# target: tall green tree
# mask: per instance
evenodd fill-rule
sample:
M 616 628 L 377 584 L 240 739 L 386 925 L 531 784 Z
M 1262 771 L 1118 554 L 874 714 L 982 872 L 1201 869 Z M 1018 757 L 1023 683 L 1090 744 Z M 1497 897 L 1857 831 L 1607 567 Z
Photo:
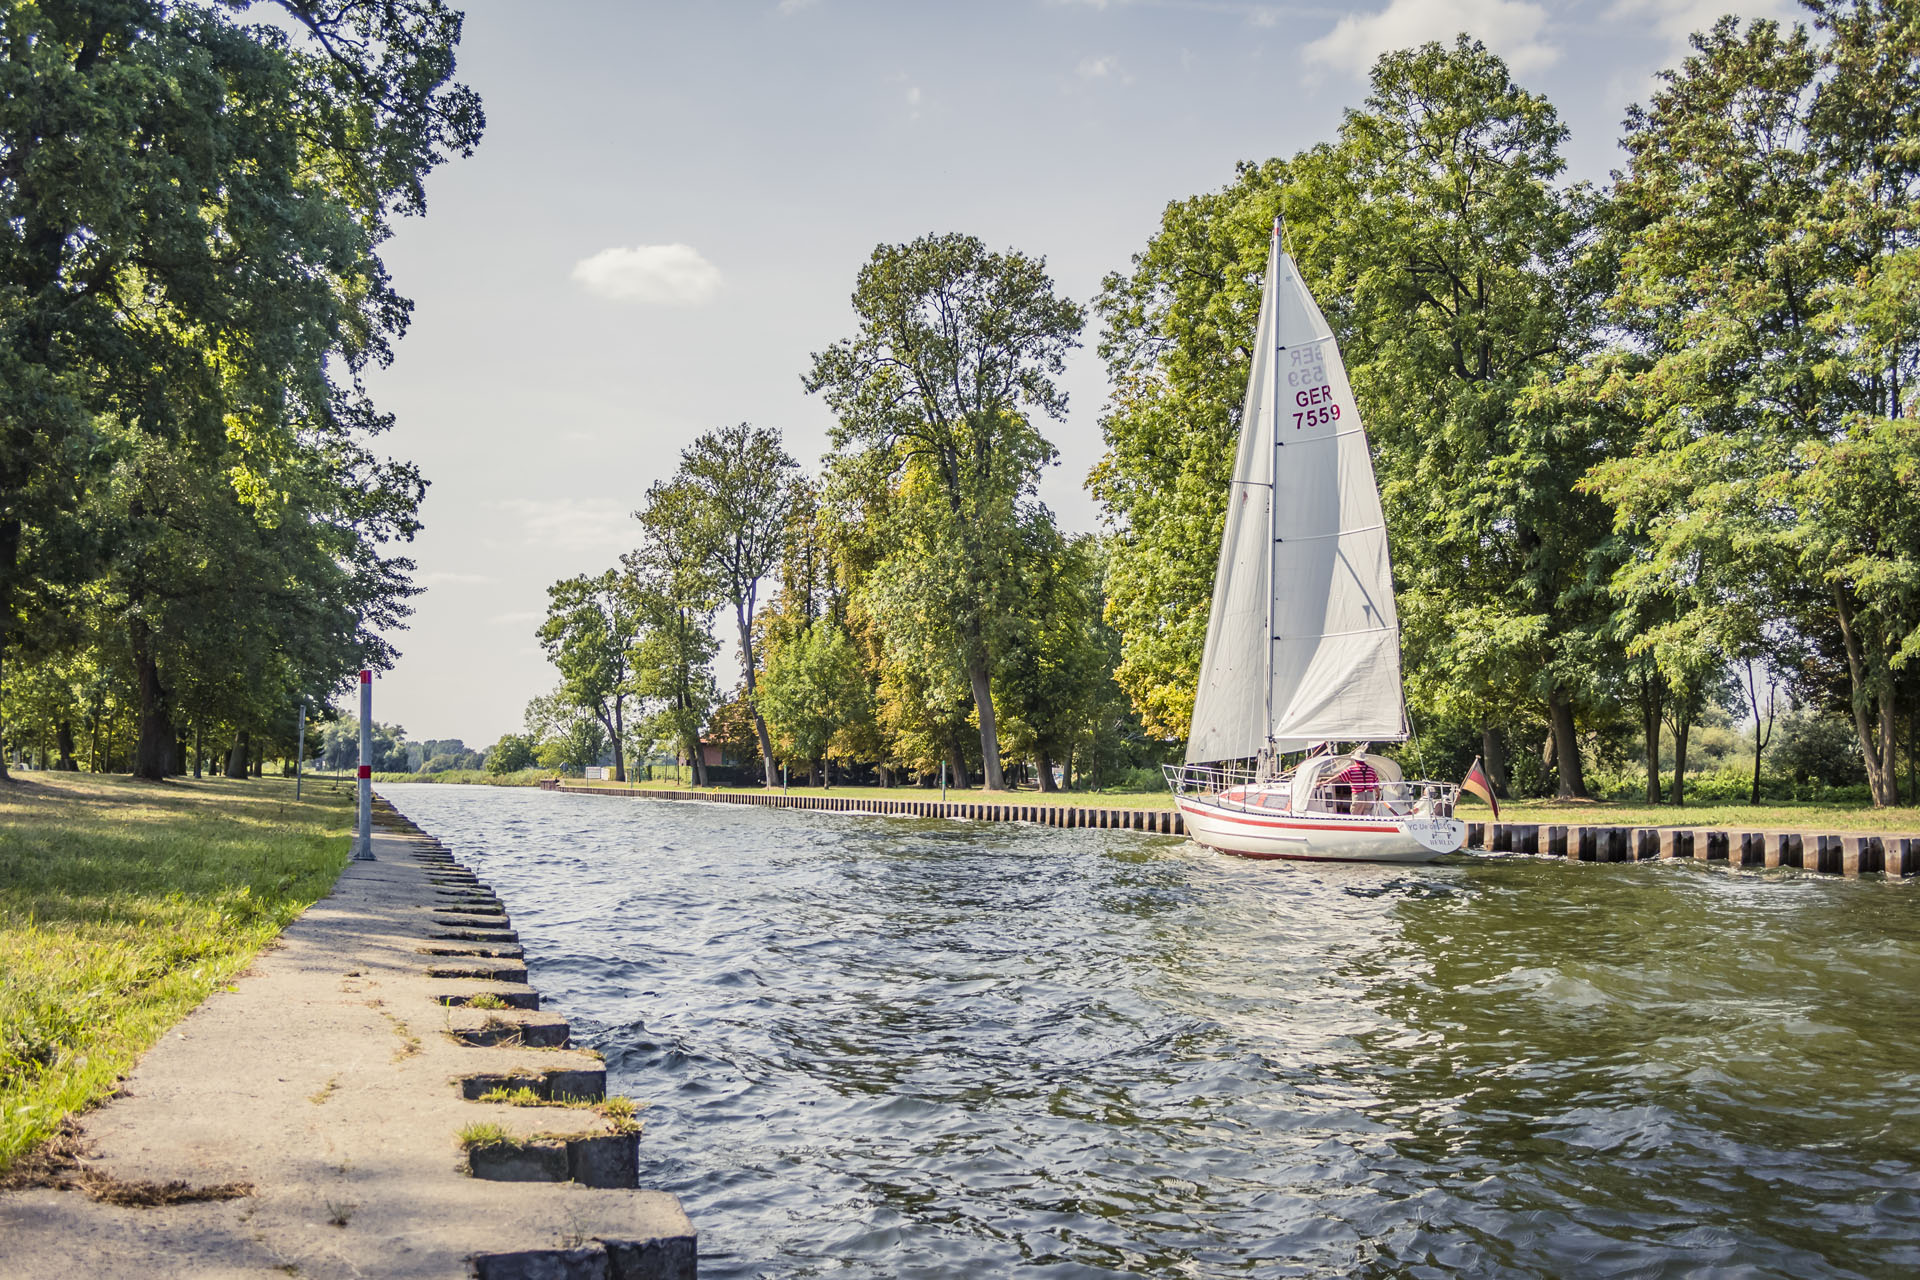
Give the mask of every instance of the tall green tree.
M 778 431 L 741 424 L 703 434 L 684 451 L 676 480 L 684 488 L 686 513 L 696 524 L 709 573 L 734 615 L 748 706 L 751 710 L 766 784 L 771 786 L 776 765 L 766 724 L 755 697 L 758 679 L 753 626 L 761 584 L 778 564 L 794 493 L 795 461 L 784 451 Z
M 630 653 L 639 638 L 642 624 L 641 609 L 633 585 L 615 570 L 565 579 L 549 587 L 548 615 L 536 634 L 561 675 L 558 694 L 597 720 L 612 745 L 616 781 L 625 782 L 625 702 L 631 691 Z
M 1920 462 L 1908 402 L 1920 353 L 1916 201 L 1920 193 L 1920 156 L 1909 142 L 1920 113 L 1919 34 L 1909 5 L 1865 0 L 1856 4 L 1809 3 L 1814 26 L 1721 20 L 1627 122 L 1628 167 L 1614 193 L 1625 244 L 1612 310 L 1638 350 L 1601 390 L 1641 425 L 1632 454 L 1595 467 L 1586 486 L 1613 506 L 1617 525 L 1647 547 L 1637 573 L 1676 602 L 1667 632 L 1716 646 L 1726 661 L 1768 655 L 1769 636 L 1837 637 L 1851 716 L 1876 804 L 1898 802 L 1894 750 L 1902 668 L 1912 659 L 1919 594 L 1912 536 Z
M 1385 55 L 1375 64 L 1365 107 L 1349 112 L 1337 138 L 1294 159 L 1284 200 L 1290 245 L 1336 330 L 1373 448 L 1393 547 L 1410 697 L 1417 709 L 1449 720 L 1477 714 L 1488 729 L 1520 716 L 1545 720 L 1561 796 L 1586 794 L 1576 712 L 1599 698 L 1610 662 L 1604 566 L 1610 527 L 1604 505 L 1573 490 L 1586 470 L 1618 448 L 1618 416 L 1560 391 L 1597 341 L 1598 307 L 1610 282 L 1608 257 L 1590 234 L 1593 198 L 1585 188 L 1560 186 L 1566 130 L 1548 100 L 1515 84 L 1503 61 L 1466 36 Z
M 822 394 L 838 418 L 832 434 L 837 465 L 860 473 L 860 485 L 869 495 L 887 491 L 910 468 L 919 468 L 940 499 L 941 542 L 952 550 L 940 568 L 957 583 L 955 611 L 948 620 L 973 701 L 987 787 L 1004 787 L 990 681 L 1008 613 L 1005 546 L 1018 526 L 1020 502 L 1033 490 L 1039 469 L 1054 458 L 1054 449 L 1030 423 L 1030 412 L 1063 417 L 1067 398 L 1054 382 L 1084 323 L 1081 307 L 1056 295 L 1043 261 L 1014 251 L 993 254 L 975 237 L 951 233 L 877 248 L 859 274 L 852 301 L 859 324 L 857 334 L 816 355 L 803 383 L 809 392 Z
M 717 647 L 709 628 L 719 601 L 719 586 L 708 556 L 708 535 L 701 523 L 702 499 L 690 485 L 679 479 L 654 484 L 648 491 L 646 506 L 635 513 L 647 535 L 642 547 L 621 557 L 634 593 L 641 631 L 631 657 L 635 689 L 651 709 L 645 728 L 656 743 L 671 743 L 679 756 L 690 763 L 696 785 L 706 785 L 702 730 L 719 697 L 711 666 Z
M 1071 759 L 1077 740 L 1090 735 L 1095 720 L 1121 694 L 1114 682 L 1116 636 L 1103 624 L 1099 546 L 1091 536 L 1063 537 L 1048 518 L 1030 519 L 1024 535 L 1023 576 L 1027 604 L 1011 637 L 997 678 L 1017 743 L 1033 758 L 1040 791 L 1055 792 L 1053 765 Z
M 823 778 L 823 768 L 837 741 L 843 741 L 871 716 L 868 685 L 853 643 L 835 620 L 823 617 L 769 656 L 763 695 L 769 725 L 778 737 L 782 752 L 808 762 L 815 786 L 830 781 L 830 773 Z

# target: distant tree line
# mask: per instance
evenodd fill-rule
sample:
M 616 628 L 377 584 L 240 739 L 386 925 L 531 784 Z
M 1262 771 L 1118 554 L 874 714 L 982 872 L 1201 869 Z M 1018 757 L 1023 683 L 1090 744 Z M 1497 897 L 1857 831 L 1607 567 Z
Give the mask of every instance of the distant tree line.
M 325 709 L 360 668 L 390 665 L 389 633 L 409 612 L 411 562 L 391 550 L 414 535 L 424 482 L 412 465 L 378 457 L 370 443 L 390 422 L 367 398 L 362 375 L 388 362 L 410 314 L 379 256 L 396 218 L 424 212 L 424 176 L 450 154 L 469 152 L 483 128 L 478 98 L 451 79 L 461 18 L 438 0 L 397 0 L 377 5 L 276 0 L 268 23 L 244 24 L 230 3 L 27 1 L 0 6 L 0 735 L 0 778 L 9 757 L 160 778 L 212 762 L 234 777 L 258 770 L 265 755 L 292 756 L 298 706 Z

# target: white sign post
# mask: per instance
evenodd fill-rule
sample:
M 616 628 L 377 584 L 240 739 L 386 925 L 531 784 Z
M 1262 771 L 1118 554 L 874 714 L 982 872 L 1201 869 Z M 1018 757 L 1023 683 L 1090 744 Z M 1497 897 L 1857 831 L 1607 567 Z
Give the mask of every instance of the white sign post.
M 363 669 L 360 674 L 360 762 L 358 772 L 358 835 L 353 859 L 358 860 L 374 860 L 371 842 L 371 780 L 373 751 L 371 682 L 372 674 L 370 670 Z

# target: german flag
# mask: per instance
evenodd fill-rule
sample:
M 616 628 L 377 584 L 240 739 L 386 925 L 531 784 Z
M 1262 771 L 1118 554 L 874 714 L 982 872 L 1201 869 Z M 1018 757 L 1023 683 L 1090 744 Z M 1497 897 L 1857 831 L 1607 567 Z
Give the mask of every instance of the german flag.
M 1476 756 L 1461 784 L 1462 789 L 1474 793 L 1486 802 L 1492 809 L 1494 819 L 1498 820 L 1499 810 L 1492 783 L 1483 771 L 1480 757 Z

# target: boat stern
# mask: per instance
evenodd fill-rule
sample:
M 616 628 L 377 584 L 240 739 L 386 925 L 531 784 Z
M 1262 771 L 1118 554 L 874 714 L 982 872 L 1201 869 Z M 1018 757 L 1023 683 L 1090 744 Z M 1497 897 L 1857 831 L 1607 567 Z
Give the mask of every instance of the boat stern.
M 1466 825 L 1463 821 L 1449 817 L 1413 817 L 1405 820 L 1405 829 L 1408 835 L 1427 849 L 1439 854 L 1455 852 L 1464 846 L 1466 835 Z

